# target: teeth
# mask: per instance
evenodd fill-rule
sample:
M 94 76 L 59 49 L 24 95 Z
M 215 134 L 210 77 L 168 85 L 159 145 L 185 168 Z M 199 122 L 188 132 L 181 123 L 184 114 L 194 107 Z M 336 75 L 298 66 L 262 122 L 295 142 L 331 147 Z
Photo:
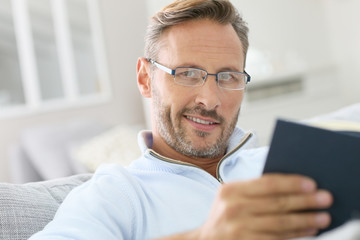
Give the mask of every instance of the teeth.
M 186 116 L 187 118 L 193 121 L 201 124 L 209 125 L 216 124 L 213 122 L 207 121 L 192 117 L 188 116 Z

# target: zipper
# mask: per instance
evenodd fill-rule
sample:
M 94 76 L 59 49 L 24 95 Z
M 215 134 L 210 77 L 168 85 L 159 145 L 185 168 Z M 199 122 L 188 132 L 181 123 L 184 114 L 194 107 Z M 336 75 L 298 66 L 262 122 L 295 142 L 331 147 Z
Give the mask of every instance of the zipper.
M 238 145 L 230 151 L 223 156 L 219 161 L 217 165 L 216 172 L 216 178 L 220 183 L 224 183 L 220 175 L 219 177 L 219 172 L 220 164 L 228 157 L 243 146 L 252 136 L 253 135 L 250 131 L 249 133 L 246 133 L 244 137 L 243 137 Z M 194 167 L 203 171 L 206 171 L 196 165 L 190 163 L 184 162 L 170 158 L 163 156 L 159 154 L 153 150 L 152 149 L 148 149 L 150 155 L 159 159 L 160 160 L 171 163 L 186 166 Z
M 149 152 L 152 156 L 157 158 L 163 161 L 176 164 L 187 166 L 195 167 L 201 169 L 201 168 L 193 164 L 184 162 L 177 160 L 166 157 L 163 156 L 159 154 L 153 150 L 152 149 L 148 149 Z
M 249 132 L 247 133 L 246 133 L 244 137 L 243 137 L 238 145 L 226 154 L 221 158 L 217 165 L 216 172 L 216 177 L 220 183 L 223 183 L 223 181 L 219 173 L 219 169 L 222 162 L 229 156 L 242 147 L 253 135 L 253 133 Z

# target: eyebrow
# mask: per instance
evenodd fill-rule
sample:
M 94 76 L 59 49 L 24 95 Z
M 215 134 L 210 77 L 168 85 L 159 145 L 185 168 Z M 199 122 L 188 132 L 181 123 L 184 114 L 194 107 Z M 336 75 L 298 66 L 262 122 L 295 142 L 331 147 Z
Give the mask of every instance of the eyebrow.
M 201 66 L 196 64 L 190 63 L 184 63 L 178 66 L 179 67 L 191 67 L 193 68 L 206 69 Z

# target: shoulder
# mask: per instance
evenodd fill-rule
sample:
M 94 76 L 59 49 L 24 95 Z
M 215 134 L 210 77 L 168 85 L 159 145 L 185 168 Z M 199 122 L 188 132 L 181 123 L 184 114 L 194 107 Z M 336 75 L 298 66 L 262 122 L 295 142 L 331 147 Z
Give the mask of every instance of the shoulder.
M 82 195 L 82 198 L 99 199 L 97 200 L 101 201 L 106 198 L 107 202 L 112 201 L 116 202 L 125 197 L 125 195 L 127 199 L 129 197 L 136 198 L 136 193 L 139 189 L 139 184 L 136 178 L 125 168 L 117 164 L 106 164 L 99 167 L 96 171 L 93 176 L 89 181 L 73 190 L 68 197 L 69 199 L 76 198 L 77 195 Z

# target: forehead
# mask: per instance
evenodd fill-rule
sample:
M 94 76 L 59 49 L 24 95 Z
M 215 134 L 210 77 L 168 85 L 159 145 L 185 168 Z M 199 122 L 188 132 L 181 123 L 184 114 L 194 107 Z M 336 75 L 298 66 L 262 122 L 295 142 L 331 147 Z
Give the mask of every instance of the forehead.
M 220 24 L 210 20 L 196 20 L 194 21 L 190 21 L 171 27 L 165 31 L 161 38 L 162 44 L 159 53 L 159 61 L 163 61 L 169 64 L 178 64 L 184 62 L 195 62 L 199 65 L 199 62 L 207 63 L 220 64 L 218 63 L 226 64 L 229 62 L 237 67 L 243 67 L 244 59 L 242 44 L 231 24 Z

